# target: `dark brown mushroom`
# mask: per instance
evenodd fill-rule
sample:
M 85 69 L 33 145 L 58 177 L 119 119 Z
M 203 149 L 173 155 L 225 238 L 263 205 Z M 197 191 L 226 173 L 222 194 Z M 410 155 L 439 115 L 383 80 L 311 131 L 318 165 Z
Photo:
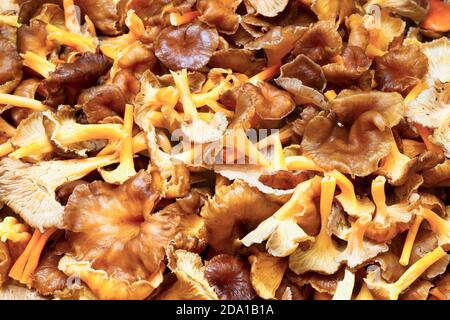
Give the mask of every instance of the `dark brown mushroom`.
M 197 8 L 202 14 L 199 18 L 200 20 L 213 27 L 216 27 L 219 32 L 222 32 L 228 34 L 234 34 L 239 26 L 239 16 L 235 12 L 237 8 L 241 1 L 239 0 L 199 0 L 197 4 Z
M 103 85 L 96 86 L 85 90 L 81 93 L 78 99 L 78 104 L 81 105 L 84 112 L 89 123 L 96 123 L 108 117 L 119 115 L 122 116 L 125 108 L 125 98 L 118 86 L 110 84 L 105 84 Z
M 155 53 L 159 60 L 168 68 L 173 70 L 177 70 L 185 68 L 190 69 L 198 69 L 206 65 L 209 61 L 212 55 L 218 46 L 219 40 L 217 30 L 210 28 L 203 24 L 197 23 L 191 23 L 176 27 L 168 27 L 162 30 L 157 39 L 155 45 Z
M 57 92 L 61 87 L 68 86 L 83 88 L 89 87 L 96 84 L 98 78 L 106 73 L 112 65 L 111 60 L 100 54 L 86 53 L 79 57 L 72 63 L 65 63 L 59 64 L 54 72 L 50 73 L 49 78 L 43 81 L 42 86 L 50 92 Z
M 325 64 L 334 56 L 341 53 L 343 45 L 341 35 L 337 32 L 337 28 L 333 22 L 329 21 L 320 21 L 313 25 L 296 43 L 292 53 L 296 56 L 300 54 L 304 54 L 319 64 Z
M 61 257 L 57 255 L 50 251 L 46 251 L 41 258 L 39 264 L 32 277 L 32 285 L 40 294 L 45 295 L 52 295 L 58 292 L 60 292 L 67 288 L 67 283 L 68 277 L 62 272 L 58 268 L 58 262 Z
M 8 93 L 12 91 L 20 82 L 22 78 L 22 61 L 16 49 L 15 45 L 10 42 L 6 39 L 0 38 L 0 93 Z
M 213 257 L 207 264 L 205 270 L 205 277 L 213 288 L 221 300 L 250 300 L 255 297 L 255 293 L 252 287 L 250 279 L 250 269 L 243 263 L 239 257 L 232 256 L 224 254 Z
M 428 69 L 428 60 L 426 55 L 422 53 L 419 47 L 414 45 L 410 45 L 389 51 L 388 53 L 380 57 L 375 57 L 375 79 L 383 91 L 394 92 L 398 92 L 406 96 L 421 80 L 427 73 Z
M 236 72 L 242 73 L 248 76 L 252 76 L 261 71 L 265 67 L 266 63 L 265 59 L 256 58 L 253 52 L 249 50 L 244 49 L 240 49 L 228 48 L 230 49 L 215 51 L 208 64 L 208 66 L 218 68 L 230 69 Z
M 125 5 L 127 1 L 122 0 L 118 1 L 100 0 L 76 0 L 74 4 L 79 5 L 84 14 L 87 14 L 97 28 L 103 33 L 110 36 L 117 35 L 122 31 L 123 27 L 123 20 L 125 14 L 126 14 L 125 10 L 121 10 L 121 8 L 125 9 Z

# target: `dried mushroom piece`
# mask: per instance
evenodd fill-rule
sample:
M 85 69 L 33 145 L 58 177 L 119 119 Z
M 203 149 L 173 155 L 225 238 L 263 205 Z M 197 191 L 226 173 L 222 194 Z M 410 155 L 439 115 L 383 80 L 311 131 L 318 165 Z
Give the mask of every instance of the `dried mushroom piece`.
M 355 2 L 351 0 L 313 0 L 308 2 L 312 3 L 311 4 L 311 8 L 316 15 L 317 15 L 319 20 L 333 20 L 341 23 L 344 19 L 355 11 Z
M 285 257 L 292 254 L 302 242 L 310 242 L 314 239 L 305 232 L 305 229 L 312 234 L 316 233 L 320 222 L 316 206 L 314 199 L 320 195 L 320 178 L 316 177 L 301 183 L 297 187 L 288 202 L 287 202 L 271 216 L 262 222 L 251 232 L 244 237 L 241 241 L 247 247 L 253 244 L 262 242 L 267 240 L 266 247 L 269 253 L 274 256 Z
M 265 0 L 261 1 L 255 0 L 248 0 L 252 7 L 254 7 L 257 13 L 267 17 L 274 17 L 279 13 L 285 9 L 288 4 L 289 0 Z
M 197 5 L 197 9 L 201 12 L 200 20 L 211 26 L 216 27 L 218 31 L 227 34 L 234 34 L 237 30 L 239 26 L 240 18 L 238 14 L 236 14 L 236 9 L 243 0 L 227 0 L 223 1 L 219 0 L 200 0 Z
M 307 31 L 303 34 L 295 44 L 292 54 L 296 56 L 300 54 L 303 54 L 307 56 L 317 63 L 322 64 L 329 62 L 332 57 L 341 53 L 343 46 L 342 38 L 337 31 L 338 26 L 331 21 L 320 21 L 315 24 Z
M 415 22 L 416 24 L 420 24 L 424 19 L 429 9 L 429 1 L 425 0 L 370 0 L 363 6 L 367 10 L 376 5 L 382 8 L 390 9 L 395 13 L 401 16 L 409 18 Z
M 205 219 L 206 226 L 208 233 L 209 244 L 218 252 L 233 252 L 238 245 L 236 242 L 240 237 L 238 232 L 240 224 L 250 228 L 255 227 L 263 220 L 274 213 L 280 207 L 276 203 L 272 202 L 266 198 L 264 194 L 258 190 L 250 187 L 245 183 L 239 180 L 235 180 L 230 186 L 222 186 L 213 198 L 207 201 L 199 214 Z
M 285 259 L 273 256 L 267 253 L 261 252 L 257 252 L 249 257 L 249 262 L 251 263 L 250 278 L 253 287 L 258 296 L 264 299 L 275 299 L 276 292 L 280 286 L 288 266 Z
M 55 191 L 58 187 L 67 182 L 80 179 L 94 170 L 100 167 L 109 165 L 117 161 L 114 156 L 105 156 L 103 157 L 96 157 L 79 160 L 63 160 L 43 161 L 34 165 L 14 160 L 7 158 L 3 158 L 0 162 L 0 198 L 2 202 L 9 206 L 12 210 L 18 214 L 31 226 L 42 230 L 53 226 L 61 227 L 63 223 L 64 208 L 55 198 Z
M 143 171 L 118 186 L 98 181 L 85 185 L 77 186 L 69 199 L 64 211 L 64 226 L 69 232 L 67 236 L 71 244 L 71 251 L 76 259 L 74 266 L 86 264 L 87 277 L 91 274 L 96 277 L 104 273 L 105 281 L 116 281 L 134 284 L 143 281 L 144 288 L 148 288 L 153 280 L 161 277 L 162 263 L 165 256 L 165 249 L 174 237 L 178 220 L 176 216 L 163 216 L 151 213 L 160 196 L 153 186 L 151 176 Z M 92 279 L 92 283 L 86 282 L 92 291 L 97 294 L 101 293 Z M 104 294 L 115 295 L 113 291 Z M 104 246 L 106 240 L 110 245 Z M 152 292 L 147 290 L 146 296 Z M 110 289 L 114 289 L 113 284 Z
M 222 254 L 214 257 L 207 262 L 205 270 L 205 277 L 217 294 L 220 300 L 250 300 L 254 298 L 255 293 L 252 286 L 250 273 L 249 269 L 239 257 L 231 256 L 226 254 Z
M 0 64 L 0 93 L 8 93 L 14 90 L 19 84 L 22 79 L 22 62 L 14 44 L 3 38 L 0 38 L 0 57 L 1 55 Z
M 156 39 L 155 48 L 155 54 L 160 61 L 168 68 L 172 70 L 178 70 L 186 68 L 195 70 L 204 67 L 209 61 L 214 52 L 218 46 L 219 40 L 217 30 L 208 27 L 203 24 L 195 23 L 190 23 L 177 27 L 168 27 L 162 30 Z
M 406 96 L 421 80 L 427 73 L 428 59 L 420 50 L 419 46 L 406 46 L 400 48 L 391 50 L 383 56 L 375 58 L 375 79 L 381 88 L 382 91 L 393 92 L 398 92 Z
M 209 283 L 206 276 L 206 269 L 199 255 L 183 250 L 175 250 L 171 256 L 169 254 L 169 267 L 177 277 L 177 281 L 170 287 L 158 295 L 155 299 L 162 300 L 177 300 L 181 299 L 196 300 L 218 300 L 219 298 L 213 287 Z
M 126 1 L 121 0 L 115 1 L 99 0 L 76 0 L 75 4 L 81 7 L 82 12 L 88 16 L 99 30 L 106 35 L 112 36 L 117 35 L 122 31 L 124 10 L 121 10 L 121 8 Z

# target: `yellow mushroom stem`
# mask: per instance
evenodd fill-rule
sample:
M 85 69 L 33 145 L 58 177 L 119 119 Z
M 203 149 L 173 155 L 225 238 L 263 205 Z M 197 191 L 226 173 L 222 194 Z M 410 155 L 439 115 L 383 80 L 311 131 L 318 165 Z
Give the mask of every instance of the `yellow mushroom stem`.
M 43 139 L 30 144 L 19 148 L 9 154 L 9 157 L 16 160 L 29 156 L 34 155 L 44 154 L 52 152 L 55 149 L 49 140 L 46 136 Z
M 200 93 L 191 95 L 191 98 L 196 107 L 198 108 L 206 105 L 211 108 L 215 112 L 222 112 L 228 117 L 232 117 L 234 114 L 234 112 L 227 109 L 222 105 L 218 101 L 220 97 L 220 94 L 228 89 L 232 88 L 231 80 L 232 76 L 227 74 L 226 78 L 221 81 L 218 85 L 214 85 L 212 81 L 208 80 L 211 85 L 203 86 L 202 90 L 209 87 L 212 87 L 210 91 Z
M 424 127 L 423 126 L 419 124 L 415 124 L 415 126 L 424 143 L 428 150 L 439 154 L 443 154 L 443 152 L 442 148 L 434 144 L 430 141 L 429 136 L 433 134 L 432 133 L 431 129 Z
M 336 196 L 336 197 L 342 205 L 347 213 L 352 216 L 356 217 L 360 217 L 372 213 L 374 208 L 371 202 L 366 203 L 362 200 L 357 199 L 354 188 L 353 183 L 344 175 L 336 170 L 332 170 L 334 171 L 324 173 L 326 176 L 330 176 L 335 178 L 341 192 L 340 194 Z
M 273 142 L 273 152 L 272 169 L 275 170 L 287 170 L 285 159 L 283 152 L 283 147 L 280 138 L 279 134 L 278 132 L 272 135 L 271 135 Z
M 54 41 L 62 45 L 65 45 L 74 48 L 80 52 L 90 52 L 95 53 L 97 45 L 97 39 L 89 35 L 85 34 L 83 35 L 69 32 L 47 23 L 46 31 L 47 29 L 47 40 Z
M 316 238 L 316 242 L 324 246 L 329 247 L 335 247 L 330 236 L 328 233 L 327 229 L 329 217 L 331 213 L 334 196 L 336 185 L 336 179 L 333 177 L 328 177 L 326 176 L 322 178 L 321 183 L 320 209 L 320 213 L 321 223 L 320 232 Z
M 405 98 L 404 100 L 404 104 L 406 107 L 409 103 L 417 98 L 419 94 L 423 92 L 424 90 L 428 89 L 428 83 L 427 85 L 426 81 L 421 81 L 420 83 L 415 86 Z
M 13 106 L 18 107 L 26 108 L 37 111 L 44 111 L 48 109 L 49 109 L 49 107 L 45 105 L 40 101 L 33 99 L 19 96 L 10 94 L 0 93 L 0 104 L 4 104 L 5 105 L 9 104 Z
M 188 11 L 188 12 L 181 14 L 174 12 L 170 13 L 169 17 L 170 23 L 173 26 L 179 26 L 190 22 L 202 14 L 198 11 Z
M 332 300 L 351 300 L 355 282 L 355 275 L 350 271 L 346 269 L 345 274 L 343 280 L 342 280 L 338 282 L 336 290 L 333 296 Z
M 183 106 L 184 116 L 184 120 L 194 121 L 199 119 L 195 104 L 192 99 L 189 87 L 188 79 L 187 74 L 187 69 L 183 69 L 179 72 L 175 72 L 171 71 L 177 90 Z
M 3 24 L 16 28 L 18 28 L 22 25 L 18 22 L 18 16 L 16 15 L 7 15 L 1 14 L 0 17 L 0 23 Z
M 79 142 L 98 139 L 104 139 L 111 140 L 118 139 L 122 138 L 123 133 L 123 129 L 121 124 L 85 124 L 71 123 L 67 125 L 62 125 L 58 127 L 54 132 L 52 138 L 56 140 L 63 145 L 68 145 Z
M 412 250 L 418 231 L 423 220 L 422 216 L 415 215 L 415 220 L 413 224 L 408 231 L 403 248 L 401 256 L 399 262 L 401 265 L 406 266 L 409 264 L 410 257 Z
M 366 283 L 364 282 L 362 285 L 360 290 L 358 294 L 355 298 L 355 300 L 375 300 L 375 299 L 368 288 Z
M 306 170 L 324 172 L 325 170 L 318 166 L 310 159 L 304 156 L 290 156 L 292 157 L 288 157 L 285 159 L 287 167 L 288 171 L 299 170 L 299 171 Z
M 278 63 L 266 68 L 259 73 L 248 79 L 247 82 L 251 83 L 252 84 L 257 86 L 258 82 L 265 81 L 269 80 L 275 77 L 280 71 L 281 64 L 279 63 Z
M 14 264 L 9 273 L 9 277 L 20 282 L 20 283 L 30 285 L 31 283 L 31 276 L 34 271 L 37 267 L 39 262 L 40 257 L 46 243 L 50 237 L 57 229 L 56 228 L 48 229 L 43 233 L 36 229 L 33 234 L 24 251 L 19 257 Z
M 15 243 L 20 242 L 25 242 L 30 241 L 31 235 L 28 231 L 28 226 L 19 222 L 15 217 L 9 216 L 4 218 L 0 225 L 0 241 L 6 242 L 7 240 Z
M 399 295 L 404 291 L 416 280 L 432 265 L 444 257 L 446 253 L 439 245 L 438 247 L 424 256 L 408 268 L 403 274 L 395 283 L 386 285 L 389 289 L 389 298 L 392 300 L 397 300 Z
M 157 142 L 158 144 L 165 153 L 170 153 L 171 149 L 172 151 L 172 146 L 169 138 L 166 134 L 165 132 L 160 129 L 156 129 L 156 136 Z M 133 150 L 134 152 L 134 147 Z
M 9 138 L 13 136 L 15 133 L 15 131 L 16 129 L 1 117 L 0 118 L 0 132 L 4 134 L 5 136 Z
M 334 100 L 337 96 L 336 92 L 333 90 L 329 90 L 324 93 L 324 94 L 326 98 L 330 101 Z
M 24 54 L 20 54 L 23 60 L 23 65 L 29 68 L 39 74 L 45 78 L 49 78 L 50 73 L 54 72 L 56 69 L 56 65 L 46 59 L 46 58 L 36 54 L 36 53 L 29 51 L 28 51 Z
M 386 179 L 382 176 L 377 176 L 372 182 L 371 188 L 372 198 L 375 204 L 376 208 L 376 214 L 374 218 L 374 222 L 382 222 L 389 217 L 387 210 L 385 191 L 385 185 Z
M 445 244 L 446 244 L 450 243 L 450 222 L 444 219 L 430 209 L 421 207 L 418 214 L 424 218 L 430 225 L 433 232 L 436 233 L 439 238 L 444 240 Z
M 133 140 L 132 133 L 134 120 L 133 119 L 133 106 L 127 103 L 125 110 L 124 116 L 123 133 L 121 141 L 120 154 L 120 162 L 118 166 L 115 170 L 110 171 L 104 170 L 99 170 L 102 176 L 106 182 L 113 183 L 122 183 L 128 179 L 136 174 L 133 157 L 133 146 L 132 142 Z
M 79 21 L 78 22 L 76 8 L 74 4 L 73 0 L 64 0 L 63 3 L 65 21 L 65 25 L 68 30 L 73 33 L 77 33 L 80 34 L 81 32 Z
M 0 145 L 0 157 L 2 157 L 9 154 L 13 151 L 14 151 L 14 148 L 10 141 L 9 140 Z

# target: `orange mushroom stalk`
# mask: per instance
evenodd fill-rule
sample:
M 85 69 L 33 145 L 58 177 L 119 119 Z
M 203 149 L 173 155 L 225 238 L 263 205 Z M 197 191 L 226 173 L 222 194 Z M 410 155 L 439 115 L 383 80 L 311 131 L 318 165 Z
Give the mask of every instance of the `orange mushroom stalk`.
M 198 11 L 188 11 L 188 12 L 181 14 L 174 12 L 170 13 L 169 17 L 170 23 L 173 26 L 179 26 L 190 22 L 202 14 Z
M 37 111 L 44 111 L 48 109 L 48 106 L 45 105 L 40 101 L 33 99 L 19 96 L 10 94 L 0 93 L 0 104 L 4 104 L 5 105 L 9 104 L 13 106 L 18 107 L 26 108 Z
M 24 251 L 14 264 L 10 271 L 9 276 L 23 284 L 31 285 L 31 276 L 34 271 L 37 267 L 39 262 L 40 257 L 46 243 L 50 237 L 57 229 L 55 228 L 51 228 L 42 233 L 38 230 L 35 231 L 32 237 Z

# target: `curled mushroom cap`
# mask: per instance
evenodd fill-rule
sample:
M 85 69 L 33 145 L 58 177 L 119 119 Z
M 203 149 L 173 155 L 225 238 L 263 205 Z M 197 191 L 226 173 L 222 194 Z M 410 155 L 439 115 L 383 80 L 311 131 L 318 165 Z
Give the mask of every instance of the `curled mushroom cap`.
M 366 55 L 362 48 L 348 45 L 344 50 L 342 55 L 343 63 L 333 63 L 325 65 L 322 68 L 326 78 L 330 82 L 342 86 L 347 86 L 356 85 L 364 90 L 370 89 L 372 84 L 372 76 L 369 70 L 371 63 L 370 59 Z
M 208 262 L 205 269 L 205 277 L 214 289 L 218 296 L 222 300 L 251 300 L 255 295 L 251 282 L 249 269 L 239 257 L 227 255 L 228 254 L 222 254 L 214 257 L 210 260 Z
M 149 278 L 160 269 L 160 265 L 165 255 L 165 248 L 173 238 L 178 221 L 177 217 L 162 216 L 150 214 L 160 195 L 153 189 L 151 176 L 142 171 L 119 186 L 117 186 L 97 181 L 90 184 L 77 186 L 71 196 L 65 208 L 64 221 L 65 228 L 69 231 L 68 236 L 75 257 L 80 261 L 91 261 L 93 269 L 105 271 L 109 275 L 118 279 L 130 281 Z M 105 246 L 106 241 L 109 245 Z
M 219 32 L 222 32 L 228 34 L 234 34 L 239 26 L 239 22 L 240 18 L 235 12 L 238 6 L 242 0 L 224 0 L 226 1 L 216 0 L 211 1 L 205 0 L 200 0 L 197 5 L 197 9 L 203 14 L 198 18 L 202 21 L 211 26 L 215 26 Z
M 14 45 L 10 42 L 4 38 L 0 38 L 0 93 L 9 93 L 18 85 L 22 78 L 22 62 L 18 53 Z
M 198 69 L 206 65 L 219 44 L 219 39 L 217 31 L 202 24 L 196 23 L 190 23 L 177 27 L 168 27 L 162 30 L 157 39 L 155 45 L 155 53 L 158 59 L 168 68 L 172 70 L 177 70 L 185 68 L 190 69 Z
M 450 160 L 447 160 L 443 163 L 439 164 L 433 168 L 424 172 L 423 173 L 424 182 L 425 186 L 431 187 L 435 186 L 450 186 Z
M 67 281 L 68 277 L 62 272 L 58 268 L 58 263 L 61 257 L 57 255 L 51 251 L 46 251 L 41 258 L 38 266 L 34 272 L 32 278 L 33 286 L 40 294 L 45 295 L 54 295 L 60 293 L 66 289 L 67 292 Z
M 284 10 L 288 4 L 289 0 L 264 0 L 260 1 L 256 0 L 249 0 L 249 2 L 255 9 L 257 13 L 267 17 L 274 17 L 280 12 Z
M 281 61 L 293 48 L 296 43 L 305 33 L 308 30 L 304 27 L 290 25 L 285 27 L 277 26 L 273 27 L 268 32 L 243 46 L 247 49 L 254 50 L 264 49 L 268 60 L 268 65 L 275 65 L 282 62 Z
M 304 54 L 319 64 L 327 63 L 334 55 L 340 54 L 343 46 L 342 39 L 337 30 L 337 28 L 333 22 L 329 21 L 320 21 L 315 24 L 306 32 L 303 35 L 296 43 L 293 51 L 291 52 L 295 55 Z
M 114 156 L 106 156 L 104 157 L 97 157 L 80 160 L 65 160 L 44 161 L 34 165 L 28 164 L 23 162 L 5 158 L 0 161 L 0 199 L 19 215 L 31 226 L 41 230 L 51 227 L 61 227 L 63 223 L 63 214 L 64 208 L 55 198 L 55 189 L 67 182 L 80 179 L 97 168 L 111 164 L 117 161 Z
M 407 46 L 391 50 L 385 55 L 380 57 L 376 57 L 375 62 L 375 79 L 383 91 L 396 92 L 402 93 L 404 95 L 408 94 L 419 82 L 427 73 L 428 58 L 420 50 L 419 46 Z
M 169 250 L 169 267 L 177 277 L 177 281 L 168 289 L 157 296 L 156 299 L 163 300 L 177 300 L 181 299 L 194 300 L 218 300 L 219 298 L 217 294 L 206 278 L 206 271 L 201 258 L 198 254 L 183 250 L 177 250 L 173 253 Z
M 58 262 L 58 269 L 65 273 L 68 277 L 77 277 L 85 283 L 89 288 L 99 299 L 108 300 L 142 300 L 149 296 L 161 283 L 163 279 L 164 264 L 161 264 L 160 269 L 144 280 L 140 279 L 132 282 L 115 277 L 110 277 L 104 270 L 97 270 L 92 268 L 92 263 L 88 261 L 79 261 L 70 256 L 66 255 Z
M 208 64 L 209 66 L 217 68 L 231 69 L 235 72 L 243 73 L 249 76 L 255 75 L 263 69 L 265 65 L 265 60 L 256 58 L 252 51 L 245 49 L 238 49 L 230 48 L 227 49 L 215 51 Z
M 369 42 L 369 34 L 367 30 L 364 26 L 364 22 L 362 16 L 358 14 L 353 14 L 346 19 L 346 26 L 349 30 L 349 34 L 348 45 L 351 46 L 355 46 L 359 47 L 365 51 Z
M 258 252 L 248 258 L 251 265 L 250 278 L 252 285 L 258 296 L 264 299 L 275 299 L 275 294 L 281 283 L 288 266 L 287 267 L 287 262 L 284 258 L 274 257 L 268 253 Z
M 341 172 L 361 176 L 365 176 L 375 171 L 378 167 L 379 161 L 387 155 L 391 147 L 392 139 L 389 130 L 380 131 L 377 122 L 384 122 L 379 114 L 373 111 L 369 111 L 360 116 L 354 123 L 350 130 L 339 126 L 332 119 L 322 116 L 318 116 L 309 122 L 305 130 L 304 137 L 302 141 L 302 149 L 305 155 L 309 157 L 320 166 L 325 169 L 331 169 L 335 168 Z
M 46 26 L 43 22 L 38 20 L 30 21 L 30 25 L 25 24 L 21 25 L 17 31 L 17 50 L 21 53 L 25 53 L 29 51 L 37 54 L 42 57 L 46 57 L 50 53 L 54 46 L 50 41 L 47 41 L 47 37 Z
M 438 81 L 443 84 L 450 82 L 450 61 L 449 57 L 450 47 L 450 40 L 446 37 L 440 37 L 442 38 L 421 45 L 422 52 L 427 56 L 428 60 L 428 67 L 427 82 L 429 86 L 433 86 Z
M 245 224 L 246 228 L 253 228 L 266 218 L 275 212 L 279 206 L 265 198 L 263 193 L 256 189 L 250 187 L 245 183 L 239 180 L 235 180 L 232 185 L 220 187 L 214 197 L 205 203 L 200 214 L 205 220 L 210 245 L 217 251 L 222 252 L 232 252 L 236 244 L 234 243 L 240 236 L 237 232 L 240 224 Z
M 354 1 L 350 0 L 314 0 L 310 1 L 312 5 L 311 8 L 314 12 L 318 16 L 319 20 L 331 20 L 341 22 L 355 10 L 355 5 Z
M 237 101 L 236 114 L 237 119 L 244 120 L 246 117 L 250 122 L 250 124 L 257 124 L 261 121 L 268 120 L 278 120 L 282 119 L 291 113 L 295 107 L 295 103 L 291 97 L 290 94 L 273 86 L 266 82 L 261 82 L 256 86 L 248 83 L 240 90 Z
M 86 88 L 95 84 L 99 77 L 105 74 L 111 66 L 111 61 L 101 54 L 86 53 L 79 57 L 72 63 L 65 63 L 59 64 L 54 72 L 50 73 L 49 78 L 43 81 L 44 87 L 51 91 L 52 91 L 66 85 Z
M 398 15 L 412 19 L 416 24 L 420 24 L 420 23 L 425 17 L 428 11 L 429 7 L 429 1 L 419 0 L 370 0 L 363 6 L 366 10 L 371 8 L 372 6 L 377 5 L 382 8 L 386 8 L 391 10 Z
M 98 29 L 102 31 L 106 35 L 110 36 L 119 34 L 122 28 L 123 21 L 122 17 L 125 13 L 121 11 L 120 7 L 124 1 L 92 0 L 79 0 L 75 2 L 80 7 L 84 14 L 88 15 Z
M 391 16 L 390 11 L 386 9 L 382 9 L 380 15 L 379 13 L 367 14 L 363 17 L 364 21 L 364 26 L 369 32 L 369 46 L 372 46 L 381 51 L 380 54 L 388 51 L 390 45 L 395 38 L 403 34 L 406 26 L 406 22 L 399 18 Z
M 391 128 L 399 123 L 403 114 L 403 99 L 398 93 L 385 93 L 377 91 L 365 92 L 360 92 L 349 90 L 345 90 L 340 93 L 338 97 L 331 102 L 330 108 L 336 113 L 338 121 L 345 125 L 351 124 L 367 111 L 374 111 L 380 114 L 386 127 Z
M 125 107 L 125 98 L 121 91 L 117 86 L 108 84 L 92 87 L 83 91 L 78 98 L 78 104 L 82 106 L 83 111 L 86 115 L 87 119 L 89 123 L 97 123 L 105 118 L 123 114 Z

